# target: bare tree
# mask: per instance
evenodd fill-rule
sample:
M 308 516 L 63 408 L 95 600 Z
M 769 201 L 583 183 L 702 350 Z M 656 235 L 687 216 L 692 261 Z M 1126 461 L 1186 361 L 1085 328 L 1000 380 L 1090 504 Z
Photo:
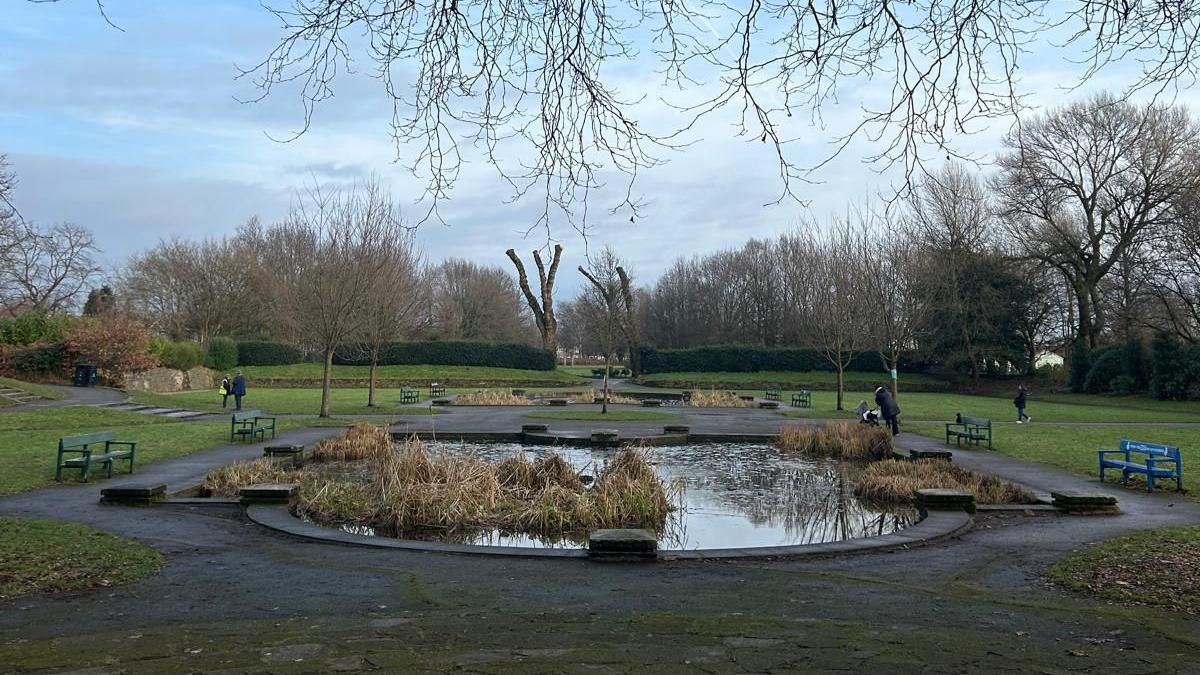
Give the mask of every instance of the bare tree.
M 537 267 L 539 279 L 540 299 L 533 294 L 524 265 L 514 249 L 507 249 L 506 254 L 512 261 L 518 272 L 518 284 L 533 315 L 541 336 L 543 349 L 553 354 L 557 354 L 557 324 L 554 308 L 553 293 L 556 276 L 563 249 L 562 245 L 554 245 L 551 264 L 547 270 L 537 249 L 531 253 Z
M 271 10 L 280 22 L 281 39 L 261 61 L 244 70 L 262 98 L 283 86 L 298 93 L 307 131 L 316 107 L 334 96 L 335 77 L 369 61 L 392 103 L 392 133 L 397 145 L 416 144 L 412 168 L 425 174 L 432 210 L 455 187 L 466 143 L 478 144 L 519 196 L 536 187 L 545 192 L 547 224 L 551 205 L 569 210 L 599 184 L 597 172 L 612 167 L 634 178 L 707 117 L 730 112 L 738 119 L 734 134 L 771 145 L 782 183 L 781 199 L 830 157 L 799 165 L 788 148 L 800 117 L 821 124 L 826 112 L 846 116 L 837 101 L 864 89 L 883 93 L 882 101 L 864 104 L 845 130 L 833 131 L 832 157 L 861 137 L 874 142 L 867 160 L 883 166 L 900 165 L 911 177 L 927 159 L 957 154 L 955 134 L 1022 109 L 1019 73 L 1029 44 L 1039 44 L 1038 59 L 1045 59 L 1048 32 L 1064 37 L 1057 45 L 1066 61 L 1085 60 L 1084 82 L 1113 62 L 1137 59 L 1141 67 L 1129 90 L 1162 91 L 1196 76 L 1200 59 L 1194 38 L 1200 7 L 1190 3 L 1083 0 L 1008 2 L 1001 0 L 830 0 L 727 3 L 716 0 L 676 2 L 556 0 L 534 3 L 482 0 L 394 2 L 390 0 L 276 0 Z M 667 90 L 679 92 L 655 108 L 676 111 L 678 118 L 659 131 L 635 114 L 644 97 L 622 95 L 619 84 L 631 65 L 663 73 Z M 619 207 L 636 211 L 637 202 L 627 189 Z M 654 38 L 648 49 L 639 44 L 647 34 Z
M 878 310 L 873 312 L 870 330 L 884 370 L 894 374 L 898 372 L 901 356 L 916 349 L 928 306 L 927 299 L 918 292 L 919 245 L 906 235 L 901 227 L 882 214 L 863 211 L 856 215 L 864 222 L 859 244 L 863 248 L 856 257 L 863 262 L 863 290 L 867 299 Z M 891 377 L 891 390 L 898 397 L 898 378 Z
M 44 230 L 26 221 L 17 226 L 15 239 L 7 251 L 7 263 L 0 272 L 0 305 L 12 313 L 30 310 L 57 312 L 74 308 L 79 302 L 81 296 L 100 273 L 100 268 L 94 257 L 98 251 L 91 233 L 84 227 L 72 224 L 61 224 Z
M 864 283 L 863 246 L 860 238 L 867 235 L 847 219 L 833 224 L 829 236 L 811 241 L 815 251 L 812 274 L 805 277 L 809 287 L 802 292 L 812 301 L 812 326 L 817 347 L 836 372 L 836 410 L 844 410 L 845 371 L 856 355 L 871 343 L 867 309 L 875 300 L 866 295 Z
M 328 192 L 315 188 L 298 200 L 285 221 L 267 228 L 262 233 L 265 268 L 274 276 L 274 303 L 282 326 L 299 344 L 321 354 L 323 358 L 321 417 L 329 417 L 331 376 L 335 350 L 349 338 L 361 334 L 368 313 L 363 309 L 381 277 L 387 275 L 388 256 L 379 253 L 400 249 L 407 245 L 410 236 L 392 205 L 391 200 L 375 183 L 350 189 Z
M 1183 194 L 1200 186 L 1200 127 L 1183 108 L 1151 104 L 1139 106 L 1103 93 L 1085 101 L 1062 107 L 1021 125 L 1004 140 L 1008 150 L 997 159 L 1001 171 L 994 182 L 1009 237 L 1024 255 L 1057 269 L 1074 293 L 1078 320 L 1076 339 L 1092 349 L 1108 321 L 1100 298 L 1101 282 L 1137 246 L 1164 230 L 1170 218 L 1172 205 Z
M 263 306 L 263 298 L 268 292 L 254 243 L 253 224 L 234 237 L 217 240 L 188 241 L 176 238 L 159 242 L 156 246 L 130 257 L 121 276 L 120 295 L 126 306 L 153 327 L 175 339 L 194 339 L 204 344 L 213 336 L 250 334 L 270 331 L 269 314 Z
M 616 334 L 622 330 L 621 325 L 624 320 L 624 314 L 621 308 L 622 296 L 621 282 L 616 272 L 618 264 L 615 254 L 607 248 L 602 251 L 601 255 L 592 260 L 590 270 L 580 265 L 577 269 L 591 285 L 593 294 L 601 301 L 597 305 L 603 308 L 602 319 L 599 323 L 602 329 L 602 344 L 604 352 L 605 370 L 604 369 L 602 413 L 606 415 L 609 396 L 611 363 L 614 357 Z
M 393 237 L 392 246 L 373 250 L 371 266 L 380 271 L 371 280 L 363 302 L 361 337 L 369 358 L 368 407 L 377 406 L 376 394 L 377 372 L 380 353 L 387 343 L 415 332 L 421 319 L 421 309 L 427 302 L 427 280 L 414 237 L 409 232 Z M 390 198 L 379 196 L 377 208 L 398 214 L 398 210 L 390 202 Z
M 451 258 L 444 261 L 433 271 L 430 325 L 440 336 L 459 339 L 505 342 L 525 341 L 529 328 L 523 315 L 520 294 L 511 276 L 499 267 L 479 265 L 467 260 Z

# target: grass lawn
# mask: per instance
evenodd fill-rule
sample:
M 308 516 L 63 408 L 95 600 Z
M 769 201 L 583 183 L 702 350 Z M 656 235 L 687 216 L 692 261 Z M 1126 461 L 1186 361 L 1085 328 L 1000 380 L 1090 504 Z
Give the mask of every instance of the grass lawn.
M 97 431 L 112 430 L 118 439 L 137 442 L 135 469 L 155 461 L 181 456 L 202 449 L 228 444 L 229 424 L 227 420 L 183 422 L 159 417 L 91 407 L 65 407 L 25 412 L 0 414 L 0 496 L 55 484 L 54 478 L 57 443 L 60 437 Z M 279 419 L 279 431 L 313 425 L 310 418 Z M 80 471 L 64 471 L 64 482 L 77 482 Z M 97 465 L 93 467 L 92 480 L 103 480 Z M 116 463 L 113 470 L 116 475 L 123 463 Z
M 568 411 L 557 411 L 535 412 L 526 416 L 530 418 L 568 420 L 607 421 L 638 421 L 669 420 L 678 419 L 679 415 L 661 412 L 633 410 L 613 410 L 605 414 L 598 411 Z
M 648 386 L 677 389 L 686 388 L 757 389 L 760 396 L 767 387 L 776 386 L 792 389 L 836 389 L 836 373 L 823 371 L 793 372 L 764 371 L 760 372 L 674 372 L 647 374 L 639 377 L 639 383 Z M 845 372 L 845 380 L 849 390 L 871 391 L 876 385 L 888 382 L 888 375 L 882 372 Z M 906 385 L 930 389 L 943 389 L 947 385 L 940 379 L 926 375 L 901 373 L 899 382 L 902 388 Z
M 1027 460 L 1048 464 L 1093 477 L 1098 477 L 1097 454 L 1098 449 L 1117 449 L 1120 439 L 1131 439 L 1180 446 L 1185 475 L 1190 467 L 1200 467 L 1200 427 L 1152 427 L 1131 425 L 1095 426 L 1045 426 L 1036 422 L 1028 425 L 1011 424 L 993 429 L 995 450 L 1004 454 Z M 928 423 L 903 424 L 901 429 L 944 440 L 944 425 Z M 1160 484 L 1174 490 L 1174 481 L 1164 480 Z M 1114 474 L 1109 472 L 1110 481 Z
M 118 537 L 84 525 L 49 520 L 0 517 L 0 600 L 30 593 L 49 592 L 114 585 L 152 574 L 162 566 L 164 559 L 159 553 L 140 543 Z
M 1049 570 L 1049 576 L 1056 582 L 1070 589 L 1091 594 L 1126 605 L 1147 605 L 1164 607 L 1200 615 L 1200 526 L 1156 529 L 1118 537 L 1072 554 L 1055 563 Z
M 48 399 L 55 400 L 61 400 L 65 396 L 58 390 L 44 385 L 17 380 L 9 378 L 0 377 L 0 386 L 16 389 Z M 7 400 L 0 400 L 0 406 L 13 405 Z
M 243 401 L 243 409 L 257 409 L 279 414 L 316 414 L 320 407 L 321 390 L 316 388 L 251 388 Z M 362 389 L 331 389 L 331 413 L 335 415 L 372 414 L 388 414 L 392 415 L 417 414 L 430 415 L 428 407 L 404 406 L 399 405 L 399 389 L 377 389 L 377 406 L 373 408 L 367 406 L 367 389 Z M 140 392 L 132 394 L 133 400 L 140 403 L 213 412 L 232 412 L 233 402 L 231 397 L 228 409 L 222 410 L 220 396 L 214 391 L 187 391 L 178 393 L 156 394 Z M 422 391 L 422 399 L 427 401 L 427 391 Z
M 377 376 L 391 386 L 406 385 L 425 388 L 432 382 L 438 382 L 449 387 L 500 386 L 532 386 L 579 385 L 579 377 L 562 370 L 545 371 L 469 366 L 417 365 L 379 366 Z M 287 385 L 294 382 L 309 385 L 319 384 L 323 369 L 322 364 L 306 363 L 280 366 L 252 366 L 240 368 L 248 379 L 251 389 L 255 386 Z M 335 380 L 352 381 L 365 385 L 369 376 L 369 366 L 334 366 L 332 376 Z
M 1113 397 L 1061 394 L 1045 398 L 1035 397 L 1029 400 L 1026 411 L 1037 422 L 1174 422 L 1179 423 L 1200 422 L 1200 406 L 1193 402 L 1164 402 L 1145 397 Z M 1016 412 L 1010 397 L 994 397 L 959 394 L 908 392 L 901 390 L 898 401 L 902 411 L 901 422 L 952 420 L 957 413 L 989 418 L 998 423 L 1015 423 Z M 853 417 L 853 412 L 834 413 L 836 394 L 832 392 L 813 391 L 811 409 L 791 409 L 787 414 L 791 416 L 838 416 Z M 845 407 L 852 410 L 862 400 L 875 407 L 872 393 L 848 393 L 845 399 Z M 791 399 L 791 391 L 783 391 L 782 402 L 786 407 Z

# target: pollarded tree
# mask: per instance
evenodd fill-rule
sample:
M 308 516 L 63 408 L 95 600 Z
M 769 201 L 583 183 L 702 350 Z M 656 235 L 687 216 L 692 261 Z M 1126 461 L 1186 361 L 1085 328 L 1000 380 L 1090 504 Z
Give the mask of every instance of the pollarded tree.
M 1005 138 L 1006 151 L 998 157 L 999 172 L 993 184 L 1010 242 L 1026 257 L 1057 269 L 1073 292 L 1077 313 L 1076 340 L 1090 350 L 1107 324 L 1104 302 L 1100 302 L 1101 283 L 1134 249 L 1165 234 L 1172 216 L 1172 205 L 1188 192 L 1200 188 L 1200 127 L 1184 108 L 1150 103 L 1140 106 L 1105 93 L 1062 107 L 1023 123 Z
M 524 265 L 514 249 L 507 249 L 506 254 L 512 261 L 518 272 L 518 284 L 533 315 L 541 337 L 543 349 L 553 354 L 557 354 L 557 322 L 554 309 L 553 291 L 558 267 L 563 249 L 562 245 L 554 245 L 552 261 L 548 269 L 544 264 L 539 250 L 533 250 L 532 255 L 538 270 L 540 299 L 533 294 Z

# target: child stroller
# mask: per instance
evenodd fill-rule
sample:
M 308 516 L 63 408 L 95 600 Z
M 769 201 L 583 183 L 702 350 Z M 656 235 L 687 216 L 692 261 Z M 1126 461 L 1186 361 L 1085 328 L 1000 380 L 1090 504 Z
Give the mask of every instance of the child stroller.
M 861 401 L 855 411 L 858 415 L 860 424 L 877 427 L 879 427 L 880 413 L 879 409 L 871 409 L 865 401 Z

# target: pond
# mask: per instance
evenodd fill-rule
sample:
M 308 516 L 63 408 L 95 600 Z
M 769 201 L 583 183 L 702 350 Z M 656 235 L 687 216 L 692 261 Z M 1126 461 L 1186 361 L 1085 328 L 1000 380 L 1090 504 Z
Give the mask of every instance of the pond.
M 664 481 L 679 488 L 677 506 L 660 537 L 660 548 L 683 550 L 797 545 L 830 542 L 893 533 L 914 521 L 915 514 L 907 510 L 888 510 L 864 503 L 854 496 L 854 483 L 858 470 L 854 465 L 831 460 L 783 457 L 771 444 L 711 443 L 649 448 L 646 452 Z M 532 459 L 552 452 L 561 456 L 583 473 L 594 475 L 614 450 L 566 447 L 525 446 L 517 443 L 465 443 L 439 441 L 426 443 L 430 451 L 499 461 L 523 451 Z M 439 540 L 457 543 L 498 546 L 581 548 L 587 543 L 579 538 L 554 540 L 493 530 L 448 535 L 413 532 L 389 533 L 402 538 Z M 345 527 L 349 532 L 376 534 L 370 527 Z

